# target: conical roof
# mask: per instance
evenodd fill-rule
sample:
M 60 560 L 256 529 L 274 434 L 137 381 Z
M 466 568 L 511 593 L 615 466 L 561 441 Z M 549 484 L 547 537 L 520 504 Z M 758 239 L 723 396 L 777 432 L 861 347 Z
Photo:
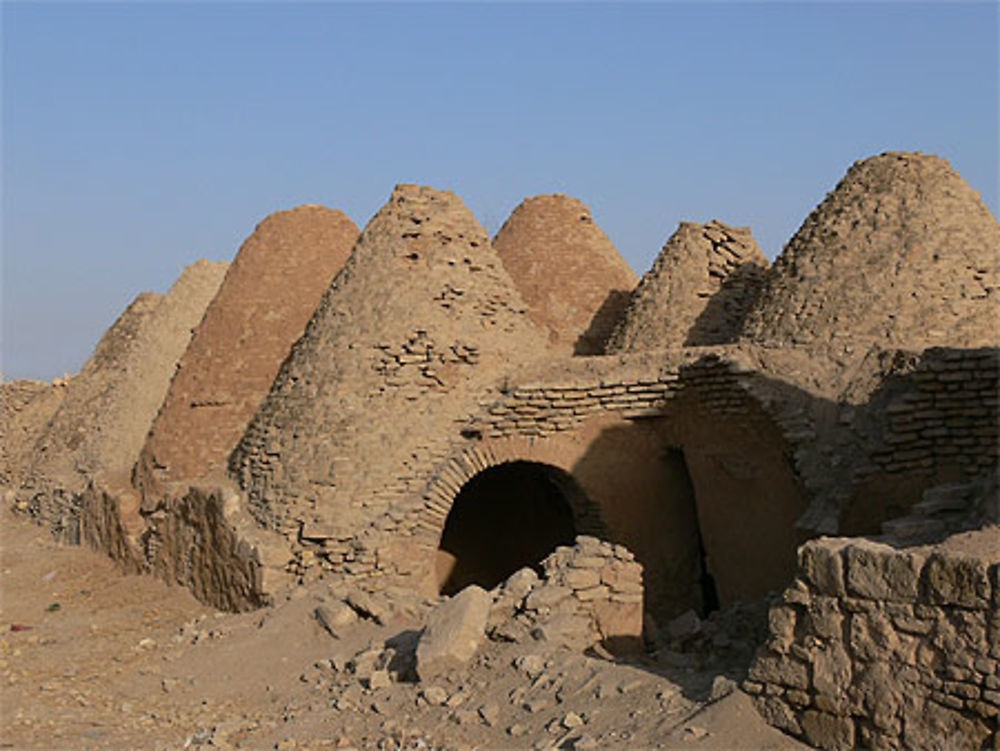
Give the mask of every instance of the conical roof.
M 887 153 L 855 163 L 836 187 L 810 215 L 774 264 L 757 305 L 748 317 L 745 333 L 748 338 L 767 343 L 822 343 L 837 337 L 901 346 L 928 346 L 936 344 L 969 347 L 996 344 L 1000 338 L 997 314 L 997 291 L 1000 286 L 1000 225 L 976 193 L 944 159 L 921 153 Z
M 685 346 L 719 344 L 733 341 L 738 334 L 747 311 L 756 298 L 767 261 L 747 227 L 732 227 L 716 220 L 703 224 L 683 221 L 664 246 L 650 271 L 645 274 L 629 300 L 627 311 L 608 344 L 608 352 L 633 352 Z
M 518 293 L 491 246 L 488 237 L 459 198 L 452 193 L 402 184 L 365 228 L 347 263 L 333 282 L 233 454 L 230 465 L 249 495 L 252 511 L 264 522 L 283 530 L 302 522 L 336 523 L 355 530 L 362 506 L 369 521 L 383 500 L 373 494 L 388 485 L 404 483 L 414 464 L 427 460 L 435 450 L 430 435 L 449 441 L 457 424 L 512 365 L 537 355 L 544 348 L 541 334 L 533 327 Z
M 638 278 L 594 220 L 588 207 L 575 198 L 561 194 L 530 197 L 517 207 L 493 240 L 493 246 L 525 301 L 532 319 L 539 327 L 548 332 L 549 340 L 556 349 L 579 354 L 599 354 L 623 312 L 626 301 Z
M 130 472 L 184 350 L 222 280 L 229 264 L 203 261 L 188 266 L 166 295 L 140 294 L 104 335 L 90 359 L 68 385 L 65 397 L 36 442 L 34 462 L 24 486 L 31 492 L 58 488 L 75 493 L 83 489 L 88 479 L 98 473 L 123 476 Z
M 259 224 L 239 250 L 219 290 L 194 333 L 143 448 L 136 473 L 137 484 L 148 492 L 169 481 L 193 480 L 218 467 L 224 467 L 229 456 L 270 387 L 293 343 L 298 339 L 336 272 L 343 266 L 360 231 L 342 212 L 313 204 L 271 214 Z

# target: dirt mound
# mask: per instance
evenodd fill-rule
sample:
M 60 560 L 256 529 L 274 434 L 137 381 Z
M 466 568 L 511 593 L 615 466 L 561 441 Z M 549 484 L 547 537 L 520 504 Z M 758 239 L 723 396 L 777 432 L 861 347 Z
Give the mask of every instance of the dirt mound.
M 50 493 L 58 488 L 60 495 L 81 492 L 89 478 L 101 472 L 111 476 L 130 472 L 151 423 L 163 399 L 179 359 L 208 304 L 217 291 L 229 264 L 199 261 L 188 267 L 166 295 L 141 294 L 103 336 L 92 357 L 70 383 L 65 398 L 34 445 L 34 461 L 23 489 L 27 495 L 35 495 L 35 512 L 54 521 L 66 510 Z M 48 497 L 47 501 L 38 498 L 38 493 Z
M 381 624 L 354 614 L 332 639 L 315 613 L 346 606 L 325 588 L 253 613 L 224 614 L 199 604 L 185 590 L 145 577 L 121 575 L 107 558 L 83 548 L 59 546 L 42 531 L 11 516 L 0 519 L 0 566 L 4 573 L 4 596 L 0 600 L 0 679 L 4 687 L 0 732 L 7 746 L 19 749 L 340 748 L 565 748 L 588 749 L 678 748 L 805 748 L 765 725 L 744 696 L 717 666 L 703 665 L 692 655 L 669 652 L 670 660 L 622 663 L 537 642 L 487 642 L 466 667 L 429 684 L 397 679 L 424 619 L 397 613 Z M 388 665 L 375 661 L 392 655 Z
M 974 190 L 941 157 L 895 151 L 857 162 L 824 201 L 813 211 L 779 257 L 765 283 L 765 290 L 746 321 L 745 336 L 764 343 L 820 343 L 834 337 L 913 347 L 939 345 L 974 347 L 1000 342 L 997 320 L 997 292 L 1000 285 L 1000 226 Z
M 313 204 L 273 214 L 262 221 L 242 246 L 192 338 L 141 453 L 136 475 L 137 485 L 148 492 L 169 481 L 195 479 L 224 464 L 268 390 L 295 340 L 300 336 L 335 273 L 343 266 L 358 235 L 357 226 L 342 212 Z
M 530 316 L 539 327 L 547 331 L 554 348 L 586 355 L 602 353 L 608 337 L 621 316 L 630 292 L 636 284 L 637 276 L 593 219 L 588 208 L 577 199 L 560 194 L 527 198 L 515 210 L 493 240 L 493 246 L 528 306 Z
M 703 224 L 683 222 L 668 240 L 650 271 L 645 274 L 629 300 L 627 311 L 608 344 L 608 352 L 632 352 L 683 346 L 710 345 L 732 342 L 738 334 L 747 311 L 756 299 L 768 263 L 748 228 L 731 227 L 717 220 Z
M 416 464 L 429 461 L 434 440 L 449 440 L 458 422 L 511 366 L 544 350 L 541 337 L 528 318 L 519 294 L 493 251 L 487 236 L 457 195 L 424 187 L 398 185 L 389 201 L 367 225 L 346 265 L 335 279 L 235 451 L 231 462 L 258 518 L 279 529 L 296 529 L 299 522 L 336 522 L 338 527 L 355 533 L 383 510 L 388 502 L 373 491 L 405 482 Z

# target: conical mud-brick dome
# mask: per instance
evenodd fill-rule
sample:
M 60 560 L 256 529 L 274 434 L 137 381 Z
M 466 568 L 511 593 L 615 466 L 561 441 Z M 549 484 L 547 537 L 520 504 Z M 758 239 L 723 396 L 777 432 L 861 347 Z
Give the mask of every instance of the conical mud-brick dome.
M 25 492 L 70 494 L 82 491 L 88 479 L 101 472 L 122 482 L 131 470 L 158 409 L 163 400 L 179 360 L 190 340 L 192 329 L 197 326 L 220 285 L 229 264 L 200 261 L 189 266 L 166 295 L 141 294 L 104 335 L 80 374 L 70 381 L 65 398 L 36 442 L 35 461 L 25 482 Z
M 745 315 L 757 297 L 768 262 L 747 227 L 729 227 L 716 219 L 706 224 L 682 222 L 677 230 L 667 241 L 652 268 L 643 278 L 631 296 L 626 313 L 610 340 L 607 351 L 630 352 L 687 346 L 719 344 L 733 341 L 740 332 Z
M 162 488 L 166 482 L 195 479 L 216 468 L 223 466 L 269 389 L 293 343 L 298 339 L 337 271 L 343 266 L 359 234 L 357 227 L 344 213 L 315 204 L 273 214 L 260 223 L 238 252 L 218 292 L 193 336 L 143 448 L 136 474 L 137 484 L 148 492 Z
M 230 465 L 249 494 L 252 511 L 263 521 L 279 529 L 293 529 L 296 523 L 333 523 L 356 531 L 359 519 L 375 519 L 386 499 L 375 492 L 404 482 L 416 463 L 429 461 L 438 449 L 429 435 L 444 441 L 457 434 L 457 423 L 475 407 L 479 398 L 519 361 L 535 356 L 544 348 L 541 334 L 531 324 L 521 299 L 478 223 L 456 195 L 423 187 L 397 186 L 390 200 L 367 225 L 343 270 L 337 275 L 233 455 Z
M 1000 226 L 976 193 L 946 161 L 934 156 L 906 153 L 887 153 L 854 164 L 840 183 L 809 216 L 774 265 L 757 305 L 749 316 L 745 330 L 747 337 L 768 343 L 820 343 L 839 337 L 900 346 L 944 345 L 964 348 L 1000 342 L 997 314 L 1000 252 Z
M 547 333 L 555 349 L 584 355 L 602 353 L 607 340 L 623 313 L 629 294 L 637 282 L 637 276 L 593 219 L 588 208 L 577 199 L 560 194 L 529 197 L 518 206 L 495 237 L 493 246 L 528 306 L 532 320 Z

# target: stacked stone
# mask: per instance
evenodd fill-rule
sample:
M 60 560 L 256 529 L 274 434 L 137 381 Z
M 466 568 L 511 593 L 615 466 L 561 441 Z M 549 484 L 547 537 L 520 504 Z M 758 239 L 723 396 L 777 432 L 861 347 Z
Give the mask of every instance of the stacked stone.
M 574 546 L 560 546 L 542 562 L 543 578 L 530 569 L 519 570 L 498 588 L 488 630 L 494 639 L 521 641 L 530 637 L 556 647 L 562 645 L 579 650 L 600 642 L 614 649 L 633 649 L 641 642 L 643 622 L 643 571 L 633 554 L 624 546 L 581 535 L 577 537 Z
M 645 274 L 631 296 L 624 316 L 608 342 L 607 352 L 636 351 L 719 344 L 735 341 L 740 332 L 745 316 L 757 299 L 768 263 L 748 227 L 732 227 L 714 219 L 706 224 L 683 222 L 663 247 L 651 270 Z
M 627 418 L 658 414 L 679 389 L 679 374 L 666 372 L 632 381 L 613 377 L 586 384 L 549 384 L 536 387 L 518 387 L 504 400 L 488 408 L 488 435 L 495 437 L 515 435 L 532 435 L 543 436 L 576 428 L 588 415 L 615 410 Z
M 889 404 L 886 411 L 888 424 L 885 444 L 871 456 L 879 471 L 886 473 L 902 473 L 917 470 L 929 471 L 944 465 L 960 465 L 967 475 L 975 475 L 996 464 L 1000 453 L 998 441 L 998 366 L 1000 362 L 1000 348 L 982 348 L 969 350 L 936 348 L 924 352 L 919 368 L 912 375 L 912 387 Z
M 876 749 L 929 748 L 947 738 L 967 748 L 994 747 L 1000 699 L 1000 528 L 990 527 L 935 548 L 896 549 L 867 539 L 822 539 L 811 541 L 800 549 L 799 575 L 770 613 L 770 641 L 753 664 L 745 688 L 756 697 L 759 708 L 770 723 L 825 749 L 872 748 Z

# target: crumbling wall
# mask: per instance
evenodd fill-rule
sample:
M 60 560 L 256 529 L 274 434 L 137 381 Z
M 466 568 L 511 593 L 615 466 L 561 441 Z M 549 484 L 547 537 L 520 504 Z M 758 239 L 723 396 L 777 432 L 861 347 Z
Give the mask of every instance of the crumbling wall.
M 1000 455 L 997 402 L 1000 385 L 1000 349 L 994 347 L 973 349 L 933 348 L 920 353 L 897 353 L 909 363 L 902 373 L 888 377 L 871 396 L 863 412 L 855 409 L 850 417 L 865 455 L 855 463 L 841 512 L 840 530 L 848 534 L 876 534 L 885 520 L 905 515 L 926 489 L 940 484 L 965 482 L 996 464 Z
M 623 314 L 630 293 L 636 284 L 637 276 L 594 220 L 588 207 L 577 199 L 560 194 L 529 197 L 517 207 L 493 240 L 493 247 L 528 307 L 530 318 L 547 335 L 554 352 L 584 355 L 602 354 L 608 339 Z
M 299 338 L 332 278 L 346 260 L 358 234 L 357 226 L 341 212 L 312 204 L 273 214 L 262 221 L 241 247 L 181 359 L 166 396 L 147 437 L 136 468 L 136 486 L 148 494 L 161 490 L 166 483 L 197 479 L 223 466 L 265 396 L 294 341 Z
M 247 517 L 238 494 L 231 488 L 219 485 L 189 486 L 177 494 L 142 500 L 131 489 L 110 487 L 93 482 L 78 496 L 80 541 L 107 554 L 130 573 L 147 573 L 187 588 L 199 599 L 220 609 L 234 612 L 254 609 L 269 603 L 280 582 L 276 578 L 284 559 L 271 540 Z
M 747 312 L 756 301 L 769 263 L 747 227 L 731 227 L 717 220 L 703 224 L 683 221 L 664 246 L 653 265 L 630 296 L 628 307 L 608 343 L 608 352 L 632 352 L 686 346 L 698 346 L 730 343 L 737 339 Z
M 565 645 L 579 650 L 599 643 L 618 653 L 641 649 L 643 629 L 643 568 L 627 548 L 586 536 L 578 536 L 573 546 L 560 546 L 541 563 L 542 577 L 529 568 L 519 570 L 497 589 L 487 628 L 490 638 L 518 642 L 531 639 L 546 643 L 551 647 Z
M 769 723 L 824 749 L 993 748 L 997 742 L 996 723 L 1000 706 L 1000 529 L 995 526 L 951 538 L 940 546 L 903 549 L 864 539 L 819 539 L 806 543 L 800 551 L 799 574 L 770 613 L 771 641 L 757 656 L 745 685 Z

